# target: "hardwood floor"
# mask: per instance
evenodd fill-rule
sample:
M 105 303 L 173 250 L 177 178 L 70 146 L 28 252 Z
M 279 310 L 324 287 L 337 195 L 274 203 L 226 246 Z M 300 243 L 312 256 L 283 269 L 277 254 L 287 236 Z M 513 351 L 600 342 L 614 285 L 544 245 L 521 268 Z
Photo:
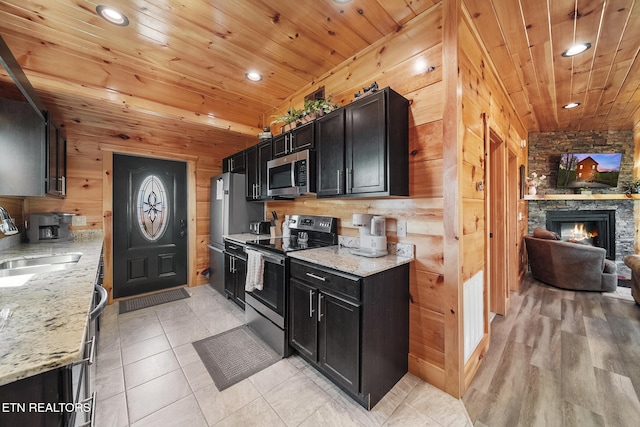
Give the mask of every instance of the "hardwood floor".
M 491 346 L 470 388 L 462 399 L 474 426 L 640 426 L 640 306 L 626 300 L 605 296 L 600 293 L 567 291 L 551 287 L 537 281 L 527 274 L 520 291 L 511 295 L 511 305 L 507 316 L 496 316 L 491 325 Z

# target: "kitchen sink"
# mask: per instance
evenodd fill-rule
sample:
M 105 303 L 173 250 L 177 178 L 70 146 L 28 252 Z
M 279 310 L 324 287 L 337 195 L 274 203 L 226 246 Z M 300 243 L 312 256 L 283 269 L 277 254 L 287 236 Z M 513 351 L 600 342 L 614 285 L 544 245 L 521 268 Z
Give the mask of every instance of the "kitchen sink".
M 0 262 L 0 277 L 7 277 L 56 271 L 68 269 L 74 267 L 82 256 L 82 253 L 66 253 L 54 255 L 45 255 L 33 257 L 7 260 Z

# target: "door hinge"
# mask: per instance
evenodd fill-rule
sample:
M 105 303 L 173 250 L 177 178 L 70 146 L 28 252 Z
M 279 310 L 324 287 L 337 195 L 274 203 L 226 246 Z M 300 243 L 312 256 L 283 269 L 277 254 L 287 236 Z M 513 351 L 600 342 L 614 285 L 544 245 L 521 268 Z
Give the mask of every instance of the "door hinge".
M 493 233 L 490 232 L 489 234 L 489 238 L 493 238 Z

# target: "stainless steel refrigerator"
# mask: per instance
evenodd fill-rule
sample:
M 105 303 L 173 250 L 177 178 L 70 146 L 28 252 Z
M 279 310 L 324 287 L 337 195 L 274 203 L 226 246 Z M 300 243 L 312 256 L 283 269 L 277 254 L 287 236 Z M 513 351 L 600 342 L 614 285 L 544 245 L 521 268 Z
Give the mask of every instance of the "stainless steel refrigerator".
M 224 294 L 224 241 L 223 236 L 233 234 L 249 232 L 249 222 L 264 220 L 264 204 L 260 202 L 247 202 L 246 197 L 246 186 L 245 175 L 227 172 L 211 178 L 210 197 L 210 223 L 209 260 L 210 274 L 209 282 L 213 288 Z

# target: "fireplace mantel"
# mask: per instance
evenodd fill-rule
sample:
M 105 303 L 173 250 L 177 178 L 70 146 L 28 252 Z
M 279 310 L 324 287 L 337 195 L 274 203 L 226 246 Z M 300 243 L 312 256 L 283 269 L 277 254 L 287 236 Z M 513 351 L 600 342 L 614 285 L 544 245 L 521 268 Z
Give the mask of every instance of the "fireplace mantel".
M 615 194 L 591 194 L 587 195 L 579 194 L 557 194 L 535 195 L 525 195 L 524 200 L 598 200 L 640 200 L 640 194 L 634 194 L 628 195 L 623 193 L 621 194 Z

